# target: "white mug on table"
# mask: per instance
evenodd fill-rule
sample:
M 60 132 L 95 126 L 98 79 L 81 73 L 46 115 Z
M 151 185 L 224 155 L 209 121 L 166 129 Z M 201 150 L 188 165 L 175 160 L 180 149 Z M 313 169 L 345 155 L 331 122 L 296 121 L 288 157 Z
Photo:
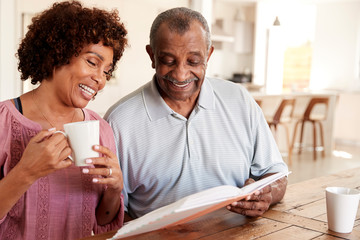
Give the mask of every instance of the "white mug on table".
M 55 133 L 60 133 L 64 134 L 64 136 L 68 138 L 70 146 L 72 150 L 72 155 L 68 157 L 75 162 L 75 166 L 90 166 L 84 162 L 88 158 L 99 157 L 99 153 L 94 151 L 92 148 L 95 145 L 99 145 L 99 120 L 92 120 L 90 121 L 84 121 L 64 124 L 64 131 L 55 131 Z
M 349 233 L 352 231 L 358 208 L 360 197 L 360 191 L 356 189 L 353 189 L 341 187 L 326 187 L 326 203 L 327 211 L 328 227 L 331 231 L 342 233 Z

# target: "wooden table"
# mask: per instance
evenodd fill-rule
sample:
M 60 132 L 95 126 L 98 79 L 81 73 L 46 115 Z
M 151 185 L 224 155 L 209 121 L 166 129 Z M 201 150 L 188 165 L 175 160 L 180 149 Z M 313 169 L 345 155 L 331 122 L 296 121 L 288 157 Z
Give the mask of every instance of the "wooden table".
M 325 188 L 329 186 L 340 186 L 360 189 L 360 168 L 356 168 L 337 173 L 332 175 L 321 177 L 298 183 L 289 185 L 285 196 L 282 202 L 272 207 L 262 217 L 254 218 L 248 218 L 241 215 L 230 212 L 225 209 L 221 209 L 201 217 L 185 224 L 132 237 L 125 239 L 138 239 L 142 240 L 163 239 L 196 239 L 200 238 L 205 239 L 269 239 L 315 239 L 319 240 L 328 239 L 360 239 L 360 211 L 358 211 L 353 231 L 348 234 L 342 234 L 329 231 L 327 225 L 325 195 Z M 90 237 L 83 239 L 92 240 L 101 240 L 111 238 L 117 231 L 115 231 Z

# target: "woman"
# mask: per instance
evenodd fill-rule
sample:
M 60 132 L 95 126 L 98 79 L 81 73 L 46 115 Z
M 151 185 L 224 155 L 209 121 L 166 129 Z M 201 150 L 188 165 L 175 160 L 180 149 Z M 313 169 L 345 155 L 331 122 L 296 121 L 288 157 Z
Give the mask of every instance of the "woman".
M 39 87 L 14 99 L 0 102 L 0 177 L 0 239 L 75 239 L 107 231 L 120 228 L 123 223 L 123 202 L 121 194 L 123 183 L 122 175 L 115 152 L 115 143 L 111 128 L 100 116 L 85 107 L 105 85 L 122 54 L 127 43 L 126 36 L 127 32 L 120 20 L 117 11 L 108 12 L 95 8 L 84 8 L 78 1 L 57 3 L 34 18 L 25 37 L 18 48 L 19 68 L 23 80 L 30 78 L 33 84 L 40 83 Z M 57 130 L 62 130 L 65 123 L 82 121 L 87 120 L 100 120 L 100 145 L 93 148 L 101 157 L 88 159 L 89 167 L 76 167 L 67 156 L 71 155 L 71 150 L 63 134 L 53 134 Z

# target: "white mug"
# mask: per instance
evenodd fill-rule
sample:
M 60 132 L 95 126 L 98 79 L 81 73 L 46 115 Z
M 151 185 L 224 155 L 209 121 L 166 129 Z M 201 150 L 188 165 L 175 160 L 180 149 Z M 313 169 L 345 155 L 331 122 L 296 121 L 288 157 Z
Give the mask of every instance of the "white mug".
M 89 166 L 84 162 L 88 158 L 99 157 L 99 153 L 94 151 L 92 148 L 95 145 L 99 145 L 99 120 L 92 120 L 90 121 L 84 121 L 64 124 L 64 131 L 66 132 L 60 131 L 55 131 L 55 133 L 60 133 L 64 134 L 64 136 L 68 138 L 69 143 L 72 150 L 72 155 L 68 157 L 75 162 L 75 166 Z
M 360 191 L 356 189 L 353 189 L 341 187 L 326 187 L 326 202 L 327 212 L 328 228 L 334 232 L 343 233 L 349 233 L 352 231 L 358 208 L 360 197 Z

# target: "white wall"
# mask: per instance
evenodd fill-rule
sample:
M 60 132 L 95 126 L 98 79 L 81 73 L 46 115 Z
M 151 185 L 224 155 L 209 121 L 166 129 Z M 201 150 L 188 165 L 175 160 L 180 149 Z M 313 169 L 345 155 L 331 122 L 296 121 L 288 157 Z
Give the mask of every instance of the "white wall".
M 259 1 L 257 5 L 256 22 L 254 64 L 254 83 L 262 85 L 265 84 L 266 74 L 266 30 L 270 27 L 274 20 L 275 16 L 279 16 L 282 27 L 287 24 L 284 29 L 284 40 L 297 32 L 303 29 L 309 22 L 309 15 L 305 12 L 313 12 L 312 7 L 317 11 L 313 23 L 315 27 L 313 39 L 313 55 L 310 82 L 310 89 L 315 90 L 322 89 L 360 91 L 360 20 L 360 0 L 337 0 L 325 1 L 303 1 L 293 2 Z M 294 19 L 298 19 L 304 25 L 294 25 Z M 292 28 L 296 32 L 290 33 L 288 30 Z M 311 37 L 312 33 L 308 32 Z
M 360 47 L 360 1 L 340 1 L 338 2 L 323 3 L 317 5 L 316 31 L 315 36 L 313 58 L 311 80 L 311 89 L 326 89 L 355 90 L 360 91 L 359 65 Z
M 360 118 L 360 112 L 357 108 L 357 105 L 360 101 L 360 93 L 341 92 L 338 97 L 337 107 L 335 117 L 335 123 L 334 136 L 337 142 L 341 144 L 355 144 L 360 146 L 360 124 L 359 126 Z
M 16 5 L 14 1 L 0 0 L 0 60 L 0 101 L 7 99 L 20 94 L 20 88 L 21 82 L 15 82 L 13 81 L 16 77 L 17 72 L 16 67 L 16 61 L 15 57 L 16 47 L 16 28 L 14 27 L 16 24 L 16 18 L 15 14 L 16 10 Z
M 316 5 L 310 1 L 260 1 L 257 3 L 256 14 L 256 18 L 254 60 L 254 83 L 260 85 L 272 85 L 271 79 L 283 76 L 283 66 L 276 66 L 268 54 L 271 53 L 272 47 L 269 43 L 269 31 L 277 27 L 278 44 L 283 45 L 284 49 L 288 46 L 296 46 L 303 44 L 307 41 L 312 41 L 315 29 L 315 19 Z M 280 26 L 272 26 L 277 16 L 280 22 Z M 278 52 L 279 57 L 284 58 L 284 52 Z M 268 75 L 269 72 L 273 72 L 274 78 Z M 277 60 L 278 64 L 282 64 L 282 61 Z M 274 69 L 277 69 L 275 73 Z

